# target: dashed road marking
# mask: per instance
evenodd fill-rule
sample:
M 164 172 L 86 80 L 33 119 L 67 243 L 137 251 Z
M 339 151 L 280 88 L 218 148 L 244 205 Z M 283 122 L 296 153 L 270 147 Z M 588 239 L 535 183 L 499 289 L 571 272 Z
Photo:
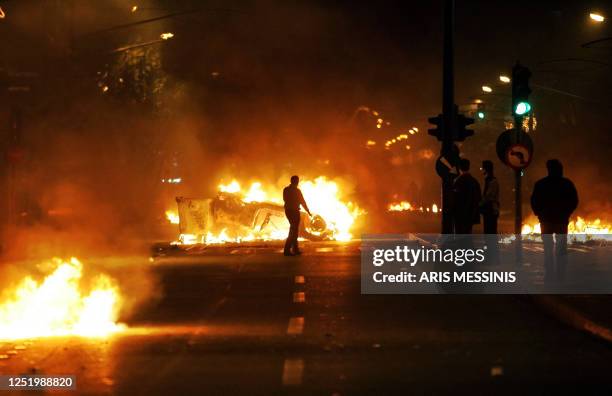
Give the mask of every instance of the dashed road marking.
M 302 383 L 304 367 L 304 363 L 303 359 L 297 358 L 287 358 L 284 362 L 282 377 L 282 381 L 283 385 L 287 386 L 294 385 L 299 385 Z
M 296 284 L 303 284 L 305 283 L 305 279 L 304 276 L 300 275 L 296 275 L 294 279 L 294 280 Z
M 305 301 L 305 292 L 294 292 L 293 295 L 293 302 L 296 303 L 304 303 Z
M 295 335 L 302 334 L 304 326 L 304 321 L 305 323 L 304 317 L 291 317 L 288 324 L 287 333 L 289 335 Z

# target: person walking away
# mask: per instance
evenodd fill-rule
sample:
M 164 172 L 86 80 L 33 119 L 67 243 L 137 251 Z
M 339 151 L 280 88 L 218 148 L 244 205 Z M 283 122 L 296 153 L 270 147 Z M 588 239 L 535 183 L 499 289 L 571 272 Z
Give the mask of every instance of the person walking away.
M 469 173 L 470 165 L 470 160 L 463 158 L 459 162 L 459 176 L 455 179 L 453 187 L 453 214 L 455 230 L 455 234 L 471 234 L 474 223 L 479 225 L 480 221 L 479 207 L 481 200 L 481 192 L 480 185 L 476 179 Z
M 564 177 L 562 163 L 556 159 L 549 159 L 546 164 L 548 175 L 535 183 L 531 199 L 531 208 L 540 221 L 545 254 L 545 281 L 551 281 L 555 278 L 560 281 L 564 279 L 567 263 L 567 233 L 570 216 L 578 206 L 578 193 L 572 181 Z
M 288 236 L 285 243 L 284 252 L 284 256 L 291 256 L 300 255 L 301 253 L 298 246 L 298 239 L 300 219 L 300 206 L 302 206 L 308 214 L 310 216 L 312 216 L 301 191 L 298 187 L 299 181 L 299 177 L 295 175 L 290 178 L 290 185 L 284 188 L 283 192 L 283 196 L 285 213 L 290 225 Z
M 480 209 L 483 219 L 483 231 L 486 243 L 489 249 L 488 254 L 488 258 L 491 263 L 495 264 L 499 262 L 499 253 L 497 237 L 498 230 L 497 229 L 500 205 L 499 202 L 499 184 L 497 179 L 494 175 L 494 166 L 492 161 L 485 159 L 482 163 L 482 170 L 484 178 L 484 187 L 482 197 L 480 204 Z

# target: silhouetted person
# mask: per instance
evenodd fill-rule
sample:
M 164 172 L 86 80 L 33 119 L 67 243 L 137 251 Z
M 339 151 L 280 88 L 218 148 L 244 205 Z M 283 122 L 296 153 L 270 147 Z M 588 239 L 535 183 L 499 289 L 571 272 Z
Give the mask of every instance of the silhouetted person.
M 476 179 L 469 173 L 470 165 L 470 160 L 462 158 L 459 162 L 459 176 L 455 179 L 453 187 L 453 215 L 456 234 L 471 234 L 473 225 L 480 223 L 479 205 L 481 201 L 481 194 L 480 185 Z
M 480 204 L 480 210 L 483 216 L 483 233 L 488 234 L 497 234 L 497 225 L 499 214 L 499 184 L 494 174 L 494 169 L 493 162 L 489 160 L 482 161 L 482 169 L 484 177 L 484 187 L 482 197 Z
M 499 213 L 499 184 L 494 174 L 494 169 L 493 162 L 489 160 L 482 161 L 482 169 L 484 177 L 484 185 L 482 197 L 480 204 L 480 209 L 483 219 L 483 232 L 485 235 L 485 240 L 488 247 L 487 257 L 490 264 L 495 264 L 499 262 L 499 253 L 497 237 L 497 228 Z
M 569 219 L 573 211 L 578 207 L 578 195 L 574 184 L 568 179 L 563 177 L 563 167 L 560 161 L 556 159 L 550 159 L 546 164 L 548 175 L 536 182 L 531 198 L 531 205 L 533 211 L 540 221 L 545 253 L 545 280 L 551 281 L 555 273 L 558 280 L 563 280 L 567 261 L 567 235 Z M 553 255 L 553 248 L 556 243 L 556 272 L 555 269 Z M 553 233 L 556 238 L 553 242 Z
M 284 206 L 286 215 L 290 225 L 288 236 L 285 244 L 284 251 L 284 256 L 292 256 L 302 254 L 298 247 L 298 238 L 300 219 L 300 204 L 311 217 L 311 214 L 300 189 L 298 188 L 299 180 L 299 176 L 292 176 L 290 185 L 284 188 L 283 193 Z

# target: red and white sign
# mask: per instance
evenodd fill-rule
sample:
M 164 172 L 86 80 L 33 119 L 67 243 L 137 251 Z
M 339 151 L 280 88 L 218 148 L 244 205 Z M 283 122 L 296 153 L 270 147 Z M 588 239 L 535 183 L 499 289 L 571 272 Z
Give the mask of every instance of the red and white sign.
M 505 159 L 506 159 L 505 163 L 514 169 L 524 169 L 530 164 L 532 157 L 531 153 L 529 149 L 526 145 L 520 144 L 514 144 L 507 149 Z

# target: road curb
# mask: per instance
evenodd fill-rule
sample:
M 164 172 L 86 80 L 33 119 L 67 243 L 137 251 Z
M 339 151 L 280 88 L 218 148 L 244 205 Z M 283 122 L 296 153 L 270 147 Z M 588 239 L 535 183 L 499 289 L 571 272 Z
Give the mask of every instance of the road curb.
M 555 296 L 549 295 L 540 295 L 536 296 L 532 296 L 532 300 L 535 302 L 548 313 L 554 316 L 561 321 L 581 331 L 585 331 L 592 335 L 608 342 L 612 343 L 612 329 L 591 319 L 587 315 L 576 309 L 569 304 L 565 303 Z

